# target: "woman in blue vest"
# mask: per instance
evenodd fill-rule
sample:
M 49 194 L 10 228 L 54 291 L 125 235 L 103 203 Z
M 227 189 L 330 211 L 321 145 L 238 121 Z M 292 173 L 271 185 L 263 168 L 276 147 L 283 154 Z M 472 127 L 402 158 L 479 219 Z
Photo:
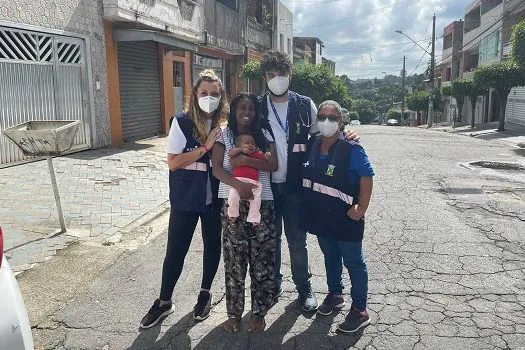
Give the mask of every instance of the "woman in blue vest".
M 368 276 L 362 248 L 364 229 L 364 216 L 369 204 L 372 192 L 374 171 L 362 146 L 352 141 L 345 141 L 340 130 L 342 111 L 340 105 L 334 101 L 326 101 L 319 105 L 317 116 L 317 124 L 321 136 L 311 137 L 308 142 L 307 153 L 303 167 L 303 193 L 301 223 L 303 229 L 309 233 L 317 235 L 319 244 L 324 256 L 329 293 L 316 312 L 321 315 L 328 315 L 344 306 L 342 275 L 343 265 L 348 269 L 351 282 L 352 307 L 344 322 L 338 325 L 338 329 L 343 332 L 355 332 L 371 322 L 366 308 L 368 285 Z
M 246 273 L 249 265 L 251 283 L 252 319 L 247 332 L 259 332 L 265 329 L 265 314 L 274 303 L 275 289 L 275 269 L 276 237 L 274 204 L 270 178 L 270 172 L 277 171 L 277 155 L 274 141 L 269 131 L 261 126 L 260 113 L 256 96 L 243 93 L 232 99 L 228 126 L 222 133 L 216 144 L 213 155 L 213 173 L 220 181 L 219 198 L 227 199 L 230 191 L 237 191 L 242 200 L 240 206 L 240 216 L 238 220 L 232 220 L 228 215 L 228 201 L 224 200 L 222 220 L 223 226 L 223 251 L 226 287 L 226 307 L 229 319 L 222 325 L 227 331 L 238 332 L 244 310 Z M 235 147 L 235 140 L 240 134 L 253 136 L 258 149 L 271 154 L 270 159 L 260 159 L 250 158 L 248 166 L 258 170 L 261 188 L 260 224 L 254 225 L 247 221 L 249 205 L 248 199 L 253 198 L 252 185 L 232 177 L 232 169 L 238 166 L 237 157 L 229 157 L 229 151 Z
M 171 124 L 168 140 L 168 160 L 171 210 L 169 224 L 167 249 L 162 272 L 162 281 L 160 295 L 141 322 L 140 328 L 151 328 L 165 316 L 173 312 L 174 308 L 171 300 L 174 288 L 180 276 L 185 258 L 190 246 L 197 223 L 200 217 L 204 249 L 203 260 L 203 272 L 200 292 L 193 312 L 195 320 L 204 320 L 209 316 L 211 308 L 211 298 L 210 289 L 220 261 L 221 247 L 221 234 L 220 203 L 218 199 L 218 180 L 213 177 L 210 166 L 211 158 L 211 151 L 220 135 L 220 123 L 226 120 L 228 109 L 228 104 L 222 83 L 212 70 L 204 70 L 192 91 L 188 111 L 176 115 Z

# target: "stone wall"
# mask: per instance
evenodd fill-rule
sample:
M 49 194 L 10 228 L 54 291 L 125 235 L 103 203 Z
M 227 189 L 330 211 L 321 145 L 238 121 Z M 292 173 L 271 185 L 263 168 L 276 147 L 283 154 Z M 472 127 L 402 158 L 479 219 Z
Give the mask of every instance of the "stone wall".
M 76 33 L 89 37 L 91 50 L 91 62 L 93 89 L 92 93 L 95 102 L 96 142 L 93 147 L 105 146 L 111 144 L 108 106 L 107 87 L 106 56 L 104 38 L 103 9 L 101 0 L 20 0 L 16 1 L 6 0 L 0 0 L 0 21 L 5 21 Z M 100 90 L 95 91 L 95 83 L 97 79 L 101 85 Z

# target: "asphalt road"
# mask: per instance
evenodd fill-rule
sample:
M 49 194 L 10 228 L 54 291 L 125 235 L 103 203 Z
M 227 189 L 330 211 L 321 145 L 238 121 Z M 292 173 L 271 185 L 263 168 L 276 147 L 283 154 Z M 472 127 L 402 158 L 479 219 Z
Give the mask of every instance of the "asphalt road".
M 248 336 L 245 320 L 240 334 L 231 335 L 219 326 L 225 319 L 224 276 L 222 265 L 213 286 L 215 307 L 209 319 L 196 325 L 190 317 L 197 295 L 200 278 L 202 247 L 199 231 L 195 236 L 180 282 L 175 291 L 174 300 L 177 310 L 159 326 L 146 331 L 138 332 L 138 323 L 158 293 L 166 240 L 164 229 L 165 217 L 137 229 L 115 246 L 77 244 L 59 253 L 52 259 L 22 276 L 20 282 L 31 317 L 37 349 L 340 349 L 353 347 L 362 349 L 525 349 L 525 172 L 484 170 L 464 167 L 461 163 L 479 160 L 524 161 L 524 152 L 496 142 L 413 128 L 377 126 L 360 126 L 358 130 L 376 171 L 374 194 L 367 218 L 365 242 L 370 281 L 369 308 L 373 324 L 354 336 L 335 333 L 336 324 L 342 321 L 348 309 L 332 317 L 323 317 L 300 312 L 290 275 L 288 256 L 284 256 L 285 294 L 269 314 L 266 332 Z M 323 259 L 315 239 L 310 237 L 310 261 L 315 292 L 321 301 L 326 294 Z M 125 244 L 147 236 L 140 246 Z

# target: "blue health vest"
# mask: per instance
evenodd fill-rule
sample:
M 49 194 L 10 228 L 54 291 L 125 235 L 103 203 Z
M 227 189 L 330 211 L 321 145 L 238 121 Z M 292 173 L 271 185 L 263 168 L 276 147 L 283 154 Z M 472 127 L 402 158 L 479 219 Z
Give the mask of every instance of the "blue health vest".
M 364 232 L 364 219 L 356 221 L 349 218 L 347 212 L 351 206 L 358 203 L 359 189 L 359 183 L 351 184 L 348 177 L 350 165 L 352 148 L 362 146 L 352 141 L 339 140 L 330 148 L 328 156 L 324 159 L 320 159 L 321 136 L 311 137 L 308 143 L 307 160 L 302 166 L 303 184 L 300 224 L 302 229 L 312 234 L 334 238 L 339 241 L 362 241 Z
M 206 194 L 208 177 L 210 178 L 212 193 L 212 200 L 214 205 L 219 205 L 218 200 L 218 191 L 219 181 L 212 175 L 210 166 L 211 156 L 207 153 L 188 167 L 169 172 L 170 202 L 172 209 L 177 211 L 196 212 L 204 212 L 206 209 Z M 183 153 L 190 152 L 203 145 L 194 137 L 193 129 L 194 125 L 192 121 L 184 111 L 175 116 L 179 125 L 187 140 Z
M 309 137 L 309 131 L 312 123 L 311 108 L 311 99 L 305 96 L 300 95 L 292 91 L 289 91 L 289 100 L 287 120 L 288 128 L 288 157 L 287 168 L 286 189 L 288 193 L 295 193 L 301 190 L 301 164 L 305 161 L 306 147 Z M 273 132 L 268 121 L 269 113 L 267 101 L 268 101 L 268 93 L 259 97 L 259 102 L 263 117 L 262 120 L 262 126 L 270 131 L 275 140 Z

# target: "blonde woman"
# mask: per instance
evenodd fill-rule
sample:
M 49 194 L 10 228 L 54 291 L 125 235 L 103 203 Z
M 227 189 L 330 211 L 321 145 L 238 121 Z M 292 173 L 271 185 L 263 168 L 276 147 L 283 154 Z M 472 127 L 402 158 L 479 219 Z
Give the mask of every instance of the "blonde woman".
M 169 224 L 167 249 L 163 267 L 160 297 L 154 301 L 153 305 L 141 321 L 140 328 L 150 328 L 156 325 L 161 319 L 174 311 L 174 306 L 171 300 L 174 288 L 181 274 L 185 258 L 190 246 L 197 223 L 200 217 L 204 250 L 201 289 L 194 310 L 194 318 L 199 321 L 208 318 L 211 308 L 211 299 L 210 289 L 218 268 L 221 252 L 221 220 L 220 213 L 221 207 L 218 197 L 218 181 L 212 174 L 210 166 L 212 150 L 220 134 L 220 124 L 226 120 L 228 112 L 228 105 L 223 84 L 212 70 L 204 70 L 193 89 L 188 110 L 173 117 L 168 138 L 168 157 L 171 213 Z

